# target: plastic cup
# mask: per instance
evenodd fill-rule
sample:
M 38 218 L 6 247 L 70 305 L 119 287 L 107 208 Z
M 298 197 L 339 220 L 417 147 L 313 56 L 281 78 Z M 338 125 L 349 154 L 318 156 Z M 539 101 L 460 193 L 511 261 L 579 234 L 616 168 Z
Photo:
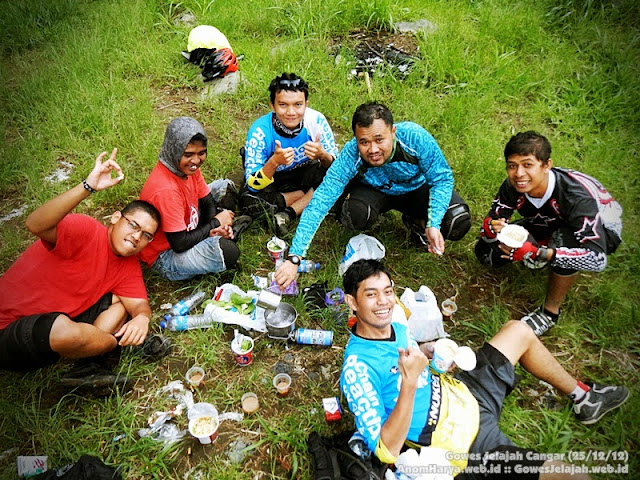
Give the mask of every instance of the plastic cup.
M 250 414 L 258 410 L 259 406 L 259 402 L 258 398 L 256 394 L 252 392 L 246 392 L 241 398 L 241 404 L 243 409 L 245 413 Z
M 250 337 L 243 335 L 237 335 L 231 343 L 231 349 L 234 355 L 237 364 L 241 366 L 248 366 L 252 361 L 252 351 L 254 347 L 254 340 Z M 250 348 L 243 350 L 242 347 L 242 343 L 247 342 L 245 341 L 250 341 Z
M 278 395 L 283 397 L 287 395 L 289 391 L 290 387 L 292 381 L 290 376 L 285 373 L 280 373 L 275 375 L 273 379 L 273 385 L 276 389 Z
M 279 238 L 274 236 L 267 242 L 266 246 L 270 256 L 274 262 L 279 261 L 277 260 L 283 259 L 285 251 L 287 247 L 287 243 L 283 240 Z
M 441 303 L 441 311 L 444 317 L 449 318 L 456 312 L 458 308 L 456 303 L 451 299 L 450 298 L 445 300 Z
M 217 439 L 218 435 L 219 419 L 217 409 L 209 403 L 202 402 L 194 404 L 189 410 L 188 414 L 189 422 L 188 429 L 191 435 L 198 439 L 201 444 L 211 444 Z
M 185 373 L 185 378 L 190 385 L 195 388 L 200 386 L 205 377 L 205 373 L 202 368 L 197 366 L 193 366 Z
M 431 365 L 434 370 L 439 373 L 447 373 L 454 361 L 455 355 L 458 349 L 458 345 L 452 340 L 445 338 L 443 339 L 439 339 L 434 345 L 434 350 Z

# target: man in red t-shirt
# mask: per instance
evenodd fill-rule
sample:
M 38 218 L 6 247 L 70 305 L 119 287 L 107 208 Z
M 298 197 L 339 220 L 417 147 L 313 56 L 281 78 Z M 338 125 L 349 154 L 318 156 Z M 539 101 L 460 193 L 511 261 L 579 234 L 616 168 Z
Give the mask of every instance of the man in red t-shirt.
M 26 219 L 26 227 L 40 239 L 30 246 L 0 279 L 0 368 L 11 370 L 29 370 L 53 363 L 60 357 L 81 358 L 97 356 L 114 350 L 117 346 L 140 345 L 146 339 L 151 313 L 139 263 L 135 256 L 153 239 L 160 222 L 160 215 L 153 205 L 136 200 L 114 214 L 108 227 L 87 216 L 69 213 L 82 201 L 90 195 L 118 184 L 124 178 L 121 168 L 114 160 L 118 149 L 114 149 L 109 159 L 103 162 L 106 152 L 99 155 L 92 171 L 83 182 L 39 207 Z

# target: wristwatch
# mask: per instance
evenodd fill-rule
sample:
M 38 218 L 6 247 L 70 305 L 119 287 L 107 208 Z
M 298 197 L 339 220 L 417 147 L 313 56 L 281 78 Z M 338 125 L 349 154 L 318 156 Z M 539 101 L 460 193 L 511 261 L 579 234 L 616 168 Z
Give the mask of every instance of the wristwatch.
M 295 265 L 300 265 L 301 261 L 301 257 L 300 257 L 297 255 L 289 255 L 287 258 L 289 261 Z

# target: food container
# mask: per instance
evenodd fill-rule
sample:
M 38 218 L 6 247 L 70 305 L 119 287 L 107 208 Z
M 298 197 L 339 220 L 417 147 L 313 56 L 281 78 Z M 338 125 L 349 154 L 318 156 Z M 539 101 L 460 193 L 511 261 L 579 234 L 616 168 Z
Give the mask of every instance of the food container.
M 254 341 L 252 338 L 245 335 L 238 335 L 232 340 L 231 345 L 231 349 L 237 364 L 241 366 L 245 366 L 249 365 L 252 361 L 252 353 L 254 346 Z M 250 344 L 248 348 L 243 349 L 242 345 L 246 343 Z
M 188 413 L 189 422 L 188 427 L 190 434 L 198 439 L 201 444 L 211 444 L 217 439 L 218 435 L 219 419 L 217 409 L 211 404 L 204 402 L 194 404 L 189 410 Z
M 338 397 L 330 397 L 328 398 L 323 398 L 322 401 L 325 414 L 325 418 L 327 422 L 337 421 L 341 419 L 341 415 L 342 411 Z
M 266 245 L 270 256 L 274 262 L 278 261 L 283 259 L 286 249 L 288 245 L 285 241 L 279 238 L 274 236 L 268 241 Z
M 452 340 L 445 338 L 443 338 L 436 341 L 434 345 L 434 350 L 431 365 L 434 370 L 439 373 L 447 373 L 454 361 L 454 357 L 458 349 L 457 343 Z
M 265 311 L 265 322 L 268 334 L 269 338 L 287 340 L 291 334 L 295 329 L 295 324 L 297 317 L 297 312 L 294 307 L 287 303 L 280 303 L 275 311 Z
M 506 224 L 497 235 L 498 241 L 511 248 L 521 248 L 528 237 L 528 232 L 525 228 L 520 225 L 512 224 Z

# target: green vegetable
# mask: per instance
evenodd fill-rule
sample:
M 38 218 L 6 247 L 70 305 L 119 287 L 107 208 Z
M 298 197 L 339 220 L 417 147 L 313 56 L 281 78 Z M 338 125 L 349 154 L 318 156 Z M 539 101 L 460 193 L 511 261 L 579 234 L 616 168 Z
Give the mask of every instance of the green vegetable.
M 248 339 L 246 339 L 242 341 L 241 346 L 240 348 L 242 352 L 244 352 L 248 351 L 251 347 L 251 341 Z

